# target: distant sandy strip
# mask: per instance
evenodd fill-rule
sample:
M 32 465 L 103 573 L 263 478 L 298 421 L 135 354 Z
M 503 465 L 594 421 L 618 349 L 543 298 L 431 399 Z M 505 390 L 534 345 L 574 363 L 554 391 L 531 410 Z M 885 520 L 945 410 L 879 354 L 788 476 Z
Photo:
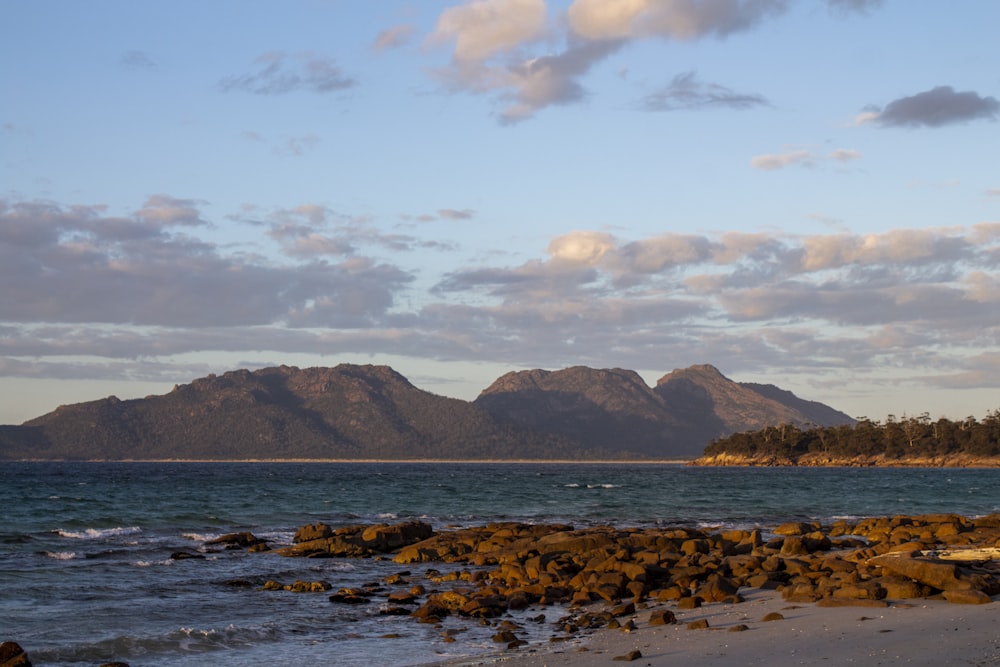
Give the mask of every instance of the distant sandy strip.
M 602 630 L 582 641 L 512 649 L 479 659 L 439 663 L 452 666 L 504 665 L 510 667 L 589 667 L 625 664 L 656 667 L 691 665 L 702 667 L 742 667 L 750 665 L 777 667 L 796 665 L 866 665 L 987 666 L 1000 665 L 1000 604 L 962 605 L 934 600 L 917 600 L 884 608 L 850 607 L 821 608 L 811 604 L 789 604 L 775 592 L 753 589 L 743 592 L 748 601 L 736 605 L 710 604 L 699 609 L 676 611 L 677 625 L 649 626 L 646 621 L 655 605 L 638 613 L 635 631 Z M 687 623 L 707 619 L 709 629 L 688 629 Z M 784 619 L 764 622 L 763 617 L 773 611 L 782 614 Z M 642 656 L 625 663 L 622 658 L 637 649 Z M 730 632 L 730 628 L 741 624 L 748 627 L 744 632 Z

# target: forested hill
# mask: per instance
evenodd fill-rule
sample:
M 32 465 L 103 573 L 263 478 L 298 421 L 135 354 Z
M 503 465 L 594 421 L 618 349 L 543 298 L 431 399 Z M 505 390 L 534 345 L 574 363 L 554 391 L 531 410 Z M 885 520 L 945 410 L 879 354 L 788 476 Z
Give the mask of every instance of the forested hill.
M 804 430 L 792 425 L 770 427 L 750 432 L 739 432 L 716 440 L 706 448 L 703 456 L 694 461 L 694 465 L 831 466 L 843 465 L 888 466 L 943 466 L 1000 467 L 1000 408 L 979 421 L 972 417 L 957 421 L 941 418 L 933 422 L 927 414 L 899 419 L 888 417 L 884 423 L 863 418 L 853 425 L 815 427 Z

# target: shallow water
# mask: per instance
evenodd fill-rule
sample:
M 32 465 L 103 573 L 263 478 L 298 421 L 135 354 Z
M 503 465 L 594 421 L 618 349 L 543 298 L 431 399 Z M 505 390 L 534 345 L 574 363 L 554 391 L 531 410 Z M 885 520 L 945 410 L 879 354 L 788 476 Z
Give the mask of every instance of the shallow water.
M 379 604 L 352 606 L 330 604 L 327 594 L 260 590 L 264 581 L 325 580 L 338 589 L 378 581 L 402 568 L 382 560 L 288 559 L 273 554 L 206 548 L 205 542 L 226 533 L 250 531 L 277 546 L 289 543 L 296 527 L 321 520 L 331 525 L 390 522 L 418 518 L 440 528 L 507 520 L 598 525 L 770 526 L 786 520 L 831 520 L 864 516 L 948 512 L 976 516 L 1000 511 L 1000 470 L 898 469 L 695 468 L 654 464 L 90 463 L 3 463 L 0 467 L 0 635 L 18 641 L 37 665 L 91 665 L 117 658 L 133 665 L 361 664 L 413 665 L 492 650 L 491 628 L 449 620 L 461 632 L 454 643 L 443 643 L 440 630 L 400 617 L 378 615 Z M 533 609 L 522 614 L 528 639 L 545 640 L 548 626 L 525 620 L 542 613 L 554 622 L 559 609 Z M 180 550 L 205 557 L 174 561 L 170 556 Z M 413 583 L 424 583 L 422 566 L 411 569 Z

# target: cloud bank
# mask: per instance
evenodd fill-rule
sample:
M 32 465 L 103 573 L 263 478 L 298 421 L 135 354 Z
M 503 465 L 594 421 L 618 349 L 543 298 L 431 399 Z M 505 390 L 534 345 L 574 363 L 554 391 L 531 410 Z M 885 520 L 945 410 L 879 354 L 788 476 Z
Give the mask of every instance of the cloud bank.
M 744 372 L 793 364 L 814 373 L 887 364 L 939 373 L 941 382 L 992 383 L 981 371 L 1000 331 L 1000 223 L 929 229 L 898 229 L 878 234 L 795 235 L 778 232 L 662 235 L 628 240 L 603 231 L 581 230 L 555 236 L 529 260 L 512 267 L 481 261 L 464 266 L 457 247 L 384 231 L 370 222 L 312 204 L 271 211 L 242 210 L 227 220 L 207 220 L 205 203 L 156 194 L 127 215 L 112 215 L 103 206 L 0 201 L 0 373 L 74 377 L 83 373 L 80 358 L 94 375 L 122 373 L 129 364 L 169 376 L 170 356 L 214 351 L 337 354 L 409 354 L 417 357 L 549 367 L 578 363 L 648 368 L 668 349 L 673 357 L 710 360 Z M 214 227 L 234 220 L 266 231 L 252 247 L 223 247 L 205 239 Z M 412 250 L 441 252 L 440 268 L 413 268 Z M 440 219 L 465 220 L 471 210 L 440 208 Z

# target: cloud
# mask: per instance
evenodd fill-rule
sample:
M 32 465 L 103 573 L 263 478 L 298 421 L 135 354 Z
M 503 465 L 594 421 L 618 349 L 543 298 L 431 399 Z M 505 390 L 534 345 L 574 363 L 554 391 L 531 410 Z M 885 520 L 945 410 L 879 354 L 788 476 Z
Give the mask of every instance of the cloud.
M 378 35 L 372 45 L 372 49 L 379 52 L 402 47 L 409 43 L 415 31 L 415 27 L 408 24 L 400 24 L 382 31 Z
M 835 149 L 827 155 L 817 155 L 810 149 L 793 149 L 782 153 L 757 155 L 751 158 L 751 166 L 766 171 L 773 171 L 796 165 L 804 167 L 812 167 L 819 163 L 829 160 L 841 163 L 851 162 L 863 158 L 861 152 L 853 149 Z
M 131 50 L 122 54 L 120 62 L 126 67 L 134 69 L 145 70 L 150 70 L 157 69 L 158 66 L 156 62 L 144 52 L 139 50 Z
M 884 0 L 827 0 L 829 7 L 833 10 L 845 13 L 852 12 L 866 13 L 875 9 L 879 8 L 884 4 Z
M 110 216 L 100 207 L 63 207 L 47 203 L 22 202 L 0 206 L 0 310 L 8 321 L 185 327 L 266 325 L 278 323 L 357 327 L 383 316 L 399 293 L 413 278 L 397 267 L 355 255 L 336 262 L 317 259 L 292 263 L 269 262 L 258 257 L 227 254 L 213 244 L 176 231 L 177 227 L 206 226 L 191 201 L 159 195 L 150 198 L 144 207 L 124 216 Z
M 574 32 L 589 39 L 601 40 L 608 39 L 638 38 L 656 36 L 679 40 L 693 39 L 706 36 L 723 37 L 749 29 L 765 19 L 785 12 L 788 4 L 786 0 L 717 0 L 710 2 L 693 2 L 689 0 L 574 0 L 567 12 L 570 26 Z
M 298 137 L 293 137 L 287 138 L 278 150 L 279 154 L 294 156 L 300 156 L 314 149 L 322 141 L 316 134 L 309 134 Z
M 809 166 L 813 165 L 813 158 L 811 154 L 808 150 L 800 149 L 775 154 L 766 154 L 755 156 L 750 161 L 751 165 L 755 168 L 768 171 L 778 170 L 792 165 Z
M 737 93 L 726 87 L 716 84 L 699 81 L 694 71 L 676 75 L 667 87 L 644 97 L 642 107 L 650 111 L 663 111 L 726 108 L 740 110 L 769 105 L 767 99 L 757 94 Z
M 223 246 L 210 240 L 220 222 L 208 216 L 205 202 L 158 194 L 122 215 L 98 205 L 0 201 L 0 375 L 42 377 L 117 376 L 172 375 L 171 356 L 220 351 L 246 358 L 263 350 L 269 360 L 291 354 L 398 355 L 401 349 L 413 357 L 547 367 L 575 364 L 662 369 L 664 349 L 680 364 L 705 358 L 733 373 L 789 366 L 814 375 L 849 368 L 913 368 L 923 375 L 958 376 L 976 371 L 975 355 L 993 347 L 1000 332 L 1000 223 L 872 233 L 794 234 L 776 231 L 689 234 L 670 232 L 635 239 L 588 228 L 555 235 L 526 260 L 506 266 L 498 259 L 466 259 L 463 266 L 428 261 L 406 270 L 402 261 L 417 249 L 448 250 L 423 238 L 383 232 L 375 220 L 349 215 L 317 203 L 267 210 L 248 206 L 227 224 L 247 224 L 262 232 L 251 245 Z
M 544 0 L 476 0 L 444 10 L 439 17 L 434 30 L 429 39 L 431 43 L 455 42 L 453 58 L 459 63 L 482 62 L 500 53 L 509 52 L 542 36 L 547 23 L 547 10 Z
M 884 110 L 868 109 L 854 119 L 857 124 L 874 123 L 883 127 L 940 127 L 953 124 L 965 123 L 977 120 L 995 120 L 1000 112 L 1000 102 L 994 97 L 983 97 L 973 91 L 957 92 L 950 86 L 939 86 L 930 90 L 894 100 L 887 105 Z
M 310 53 L 304 53 L 292 56 L 282 52 L 269 52 L 258 57 L 254 62 L 258 69 L 254 73 L 228 77 L 219 82 L 223 91 L 237 91 L 263 95 L 277 95 L 303 91 L 322 94 L 339 91 L 353 87 L 357 82 L 343 72 L 333 59 Z
M 471 209 L 444 209 L 438 209 L 437 214 L 441 219 L 460 220 L 467 220 L 472 219 L 475 215 L 475 211 Z
M 852 149 L 836 149 L 829 154 L 831 158 L 839 162 L 847 162 L 859 159 L 861 159 L 862 155 L 859 151 Z
M 499 114 L 500 123 L 511 124 L 523 121 L 548 106 L 579 103 L 589 96 L 583 80 L 594 66 L 633 42 L 650 39 L 691 40 L 728 37 L 751 29 L 788 11 L 791 0 L 572 0 L 563 16 L 551 20 L 545 0 L 472 0 L 443 10 L 426 42 L 430 45 L 454 44 L 450 66 L 436 69 L 433 75 L 451 91 L 493 96 L 505 106 Z M 648 95 L 643 102 L 645 109 L 659 111 L 680 109 L 723 108 L 745 109 L 769 104 L 760 94 L 738 92 L 717 84 L 698 81 L 693 72 L 680 75 L 665 89 Z M 869 11 L 881 4 L 875 0 L 829 0 L 830 7 L 845 13 Z

